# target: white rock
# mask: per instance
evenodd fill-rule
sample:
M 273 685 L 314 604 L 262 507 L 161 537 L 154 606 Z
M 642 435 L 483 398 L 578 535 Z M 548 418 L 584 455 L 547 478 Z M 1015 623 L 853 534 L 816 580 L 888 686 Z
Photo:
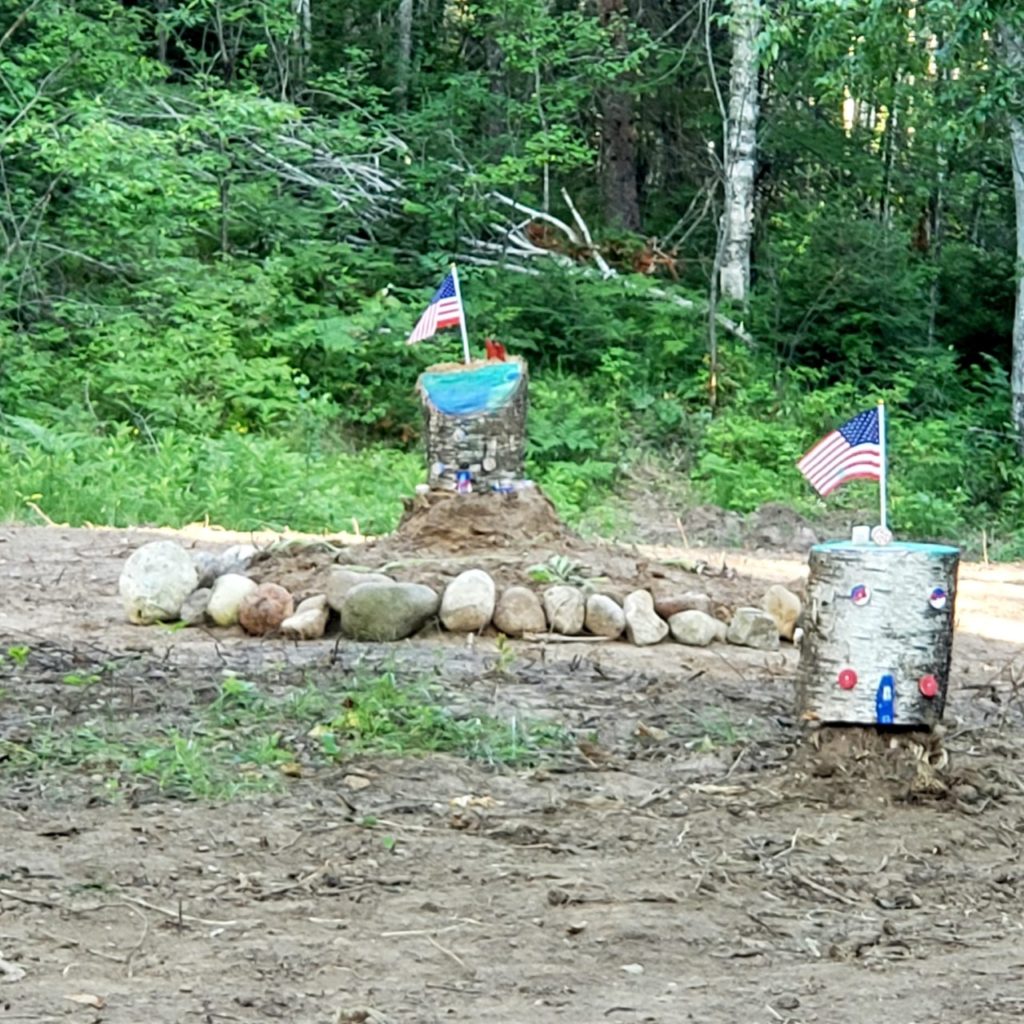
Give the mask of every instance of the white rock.
M 565 635 L 577 635 L 582 631 L 585 619 L 586 607 L 584 595 L 578 588 L 565 585 L 554 585 L 546 589 L 543 594 L 544 609 L 550 629 L 554 633 Z
M 217 578 L 213 586 L 206 612 L 208 617 L 219 626 L 234 626 L 238 621 L 239 609 L 245 597 L 256 590 L 258 585 L 254 580 L 239 574 L 229 573 Z
M 651 645 L 661 642 L 669 633 L 669 625 L 657 615 L 654 609 L 654 599 L 648 590 L 636 590 L 626 596 L 623 607 L 626 624 L 626 630 L 629 641 L 638 646 Z
M 724 623 L 700 610 L 693 609 L 675 613 L 667 620 L 673 637 L 679 643 L 694 646 L 706 646 L 716 640 L 722 640 L 726 638 L 727 627 Z
M 365 583 L 394 583 L 393 579 L 385 574 L 367 571 L 360 571 L 340 566 L 331 566 L 326 587 L 326 596 L 329 606 L 340 613 L 347 594 L 353 587 Z
M 763 610 L 752 607 L 739 607 L 735 612 L 727 632 L 727 641 L 733 644 L 765 650 L 777 650 L 779 646 L 779 633 L 774 619 Z
M 546 631 L 547 625 L 544 611 L 539 598 L 532 590 L 522 586 L 511 586 L 503 592 L 497 602 L 493 616 L 494 626 L 508 637 L 519 637 L 526 633 L 537 633 Z
M 173 621 L 177 619 L 182 605 L 188 595 L 198 587 L 198 576 L 191 556 L 180 544 L 169 540 L 148 542 L 136 550 L 127 560 L 119 578 L 119 591 L 128 620 L 138 624 L 147 624 L 159 621 Z
M 780 637 L 792 641 L 798 620 L 802 612 L 802 604 L 800 598 L 794 593 L 782 585 L 776 584 L 768 588 L 762 600 L 762 607 L 774 620 Z
M 302 640 L 318 639 L 324 635 L 331 610 L 325 594 L 318 594 L 305 599 L 296 608 L 294 614 L 284 620 L 280 626 L 281 635 L 287 639 Z
M 454 632 L 473 632 L 482 629 L 488 625 L 494 613 L 496 602 L 496 586 L 489 574 L 479 569 L 471 569 L 460 574 L 451 581 L 446 588 L 441 602 L 440 617 L 445 628 Z
M 587 598 L 585 612 L 585 628 L 594 635 L 616 639 L 621 636 L 625 629 L 626 624 L 624 610 L 612 597 L 602 594 L 592 594 Z

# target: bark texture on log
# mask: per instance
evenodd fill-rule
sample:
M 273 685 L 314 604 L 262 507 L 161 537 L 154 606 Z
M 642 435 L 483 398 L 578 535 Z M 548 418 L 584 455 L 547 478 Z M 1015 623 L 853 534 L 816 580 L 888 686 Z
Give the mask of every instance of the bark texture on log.
M 943 717 L 951 657 L 959 549 L 942 545 L 902 543 L 880 546 L 842 541 L 817 545 L 811 549 L 809 583 L 798 679 L 800 709 L 805 719 L 829 723 L 933 726 Z
M 513 358 L 502 364 L 491 361 L 476 361 L 467 365 L 453 364 L 430 367 L 421 377 L 418 387 L 424 407 L 428 483 L 431 489 L 456 490 L 458 472 L 463 466 L 471 472 L 474 492 L 505 487 L 522 480 L 524 476 L 528 382 L 527 368 L 524 360 Z M 430 393 L 431 381 L 449 374 L 481 375 L 481 371 L 494 371 L 499 365 L 509 369 L 509 377 L 514 377 L 518 367 L 518 380 L 506 381 L 496 400 L 487 401 L 488 407 L 445 411 Z

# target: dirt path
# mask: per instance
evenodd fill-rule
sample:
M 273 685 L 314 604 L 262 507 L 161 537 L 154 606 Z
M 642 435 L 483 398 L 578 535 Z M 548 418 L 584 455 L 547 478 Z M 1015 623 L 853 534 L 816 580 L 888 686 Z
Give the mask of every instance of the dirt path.
M 143 784 L 104 792 L 103 780 L 65 765 L 54 772 L 5 774 L 0 812 L 0 1020 L 110 1022 L 441 1022 L 776 1022 L 961 1024 L 1018 1020 L 1024 1008 L 1021 842 L 1024 831 L 1024 707 L 1024 566 L 964 566 L 946 734 L 941 750 L 909 740 L 893 748 L 846 734 L 805 734 L 792 714 L 793 654 L 616 645 L 515 645 L 512 660 L 499 658 L 492 641 L 339 646 L 333 641 L 301 645 L 122 624 L 115 589 L 120 566 L 146 532 L 0 527 L 0 650 L 28 648 L 20 663 L 5 658 L 0 703 L 0 757 L 10 760 L 45 727 L 83 732 L 113 718 L 150 731 L 174 729 L 201 713 L 225 670 L 244 670 L 274 694 L 293 691 L 301 678 L 322 684 L 358 663 L 436 674 L 456 702 L 506 718 L 512 714 L 559 721 L 580 740 L 577 748 L 535 768 L 495 769 L 454 757 L 361 758 L 288 776 L 278 793 L 219 803 L 174 800 Z M 703 583 L 740 592 L 799 577 L 803 560 L 727 552 L 737 579 L 707 577 Z M 641 558 L 683 557 L 719 566 L 723 553 L 643 549 Z M 65 684 L 66 676 L 100 669 L 103 679 L 87 689 Z

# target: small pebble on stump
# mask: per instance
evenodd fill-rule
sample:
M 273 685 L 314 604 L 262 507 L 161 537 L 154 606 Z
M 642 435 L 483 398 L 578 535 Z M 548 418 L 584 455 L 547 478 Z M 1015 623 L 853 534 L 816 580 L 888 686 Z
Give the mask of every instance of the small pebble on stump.
M 808 594 L 798 678 L 800 708 L 805 719 L 819 722 L 931 727 L 943 718 L 951 657 L 959 550 L 952 546 L 899 542 L 883 546 L 842 541 L 816 545 L 810 552 Z

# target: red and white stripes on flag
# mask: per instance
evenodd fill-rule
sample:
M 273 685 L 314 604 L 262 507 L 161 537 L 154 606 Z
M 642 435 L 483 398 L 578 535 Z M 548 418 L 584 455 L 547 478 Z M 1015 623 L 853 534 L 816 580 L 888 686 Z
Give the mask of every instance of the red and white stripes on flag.
M 413 344 L 432 337 L 438 330 L 464 323 L 464 315 L 460 295 L 456 285 L 453 273 L 449 273 L 444 279 L 434 295 L 430 303 L 407 340 L 407 344 Z
M 802 457 L 797 464 L 799 470 L 823 498 L 842 484 L 854 479 L 881 480 L 883 471 L 883 452 L 880 440 L 880 427 L 879 410 L 873 409 L 857 415 L 823 438 Z

